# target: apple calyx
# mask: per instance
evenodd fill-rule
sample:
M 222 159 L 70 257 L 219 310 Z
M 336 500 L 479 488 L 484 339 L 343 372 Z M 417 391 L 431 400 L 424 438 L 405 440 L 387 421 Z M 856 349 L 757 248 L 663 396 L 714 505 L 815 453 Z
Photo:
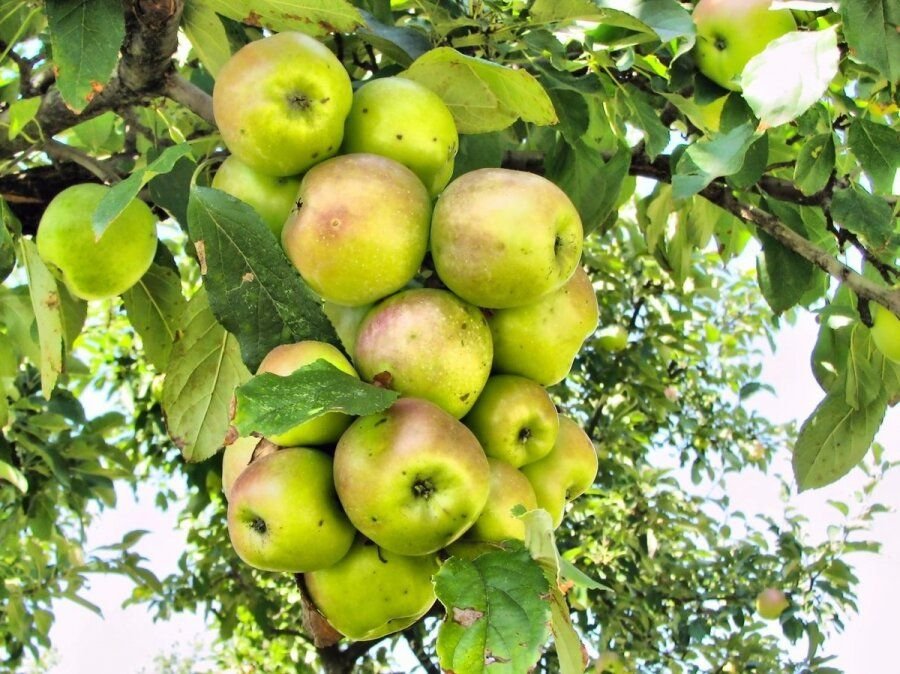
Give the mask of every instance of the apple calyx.
M 429 478 L 423 478 L 418 476 L 413 483 L 412 490 L 413 493 L 416 498 L 420 498 L 427 500 L 435 493 L 435 487 L 433 481 Z

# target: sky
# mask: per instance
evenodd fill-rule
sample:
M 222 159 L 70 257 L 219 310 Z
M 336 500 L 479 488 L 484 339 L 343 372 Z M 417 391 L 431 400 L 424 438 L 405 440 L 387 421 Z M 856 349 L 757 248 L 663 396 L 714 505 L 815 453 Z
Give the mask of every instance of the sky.
M 213 638 L 199 615 L 181 615 L 166 623 L 153 623 L 145 606 L 120 607 L 130 593 L 129 581 L 111 576 L 94 576 L 89 598 L 103 608 L 104 620 L 70 602 L 60 601 L 55 605 L 56 621 L 51 633 L 56 663 L 48 674 L 152 674 L 154 657 L 174 651 L 188 653 L 207 649 Z M 868 537 L 885 545 L 880 555 L 857 554 L 850 558 L 859 576 L 859 615 L 850 617 L 844 632 L 828 640 L 823 650 L 838 656 L 833 664 L 848 674 L 869 674 L 882 671 L 896 657 L 896 608 L 900 603 L 900 470 L 879 486 L 873 498 L 890 506 L 893 511 L 877 519 Z M 800 421 L 808 416 L 822 396 L 809 368 L 809 354 L 817 330 L 812 316 L 804 313 L 795 326 L 785 325 L 777 336 L 778 352 L 764 357 L 762 381 L 772 385 L 776 394 L 758 393 L 749 404 L 776 422 Z M 150 567 L 160 578 L 174 571 L 184 542 L 184 534 L 176 528 L 176 511 L 160 512 L 153 505 L 155 490 L 149 484 L 140 489 L 135 500 L 128 491 L 119 491 L 119 506 L 102 514 L 88 532 L 89 547 L 117 542 L 129 529 L 142 528 L 152 531 L 137 545 L 137 551 L 148 557 Z M 826 501 L 834 499 L 850 502 L 863 481 L 858 469 L 834 485 L 790 497 L 790 503 L 810 518 L 810 535 L 820 539 L 826 535 L 826 526 L 840 516 Z M 750 469 L 731 479 L 728 485 L 734 508 L 750 512 L 764 512 L 778 518 L 783 508 L 778 479 Z M 878 437 L 890 456 L 896 459 L 900 432 L 900 409 L 890 411 Z M 774 470 L 790 476 L 790 450 L 785 446 L 777 457 Z

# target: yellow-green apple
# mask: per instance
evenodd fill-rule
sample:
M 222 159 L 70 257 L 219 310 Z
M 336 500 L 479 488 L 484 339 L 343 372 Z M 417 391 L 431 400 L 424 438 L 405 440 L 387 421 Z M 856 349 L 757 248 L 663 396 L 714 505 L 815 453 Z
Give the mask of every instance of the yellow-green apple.
M 756 608 L 759 615 L 766 620 L 774 620 L 778 619 L 790 603 L 784 592 L 780 589 L 769 587 L 760 592 L 756 599 Z
M 304 579 L 307 592 L 317 608 L 337 631 L 352 640 L 373 640 L 404 629 L 418 620 L 430 609 L 436 599 L 432 578 L 439 566 L 436 555 L 409 556 L 392 553 L 363 538 L 358 538 L 348 554 L 334 566 L 305 574 Z
M 397 554 L 422 555 L 433 553 L 459 538 L 477 519 L 487 500 L 490 486 L 490 471 L 487 459 L 476 438 L 462 423 L 429 401 L 413 398 L 400 398 L 387 411 L 358 418 L 338 440 L 334 460 L 334 478 L 338 496 L 350 520 L 359 531 L 382 547 Z
M 695 56 L 697 67 L 708 78 L 726 89 L 741 91 L 740 78 L 745 66 L 750 59 L 763 51 L 770 41 L 796 29 L 796 24 L 790 9 L 771 10 L 772 0 L 700 0 L 693 9 L 693 17 L 697 33 Z
M 599 347 L 605 351 L 612 352 L 617 352 L 625 349 L 628 343 L 628 331 L 623 326 L 617 325 L 608 325 L 596 332 L 596 340 Z
M 57 194 L 48 205 L 41 218 L 36 237 L 36 244 L 41 257 L 55 275 L 62 280 L 74 295 L 85 300 L 107 299 L 123 293 L 134 285 L 150 267 L 157 247 L 156 218 L 148 206 L 138 199 L 132 200 L 120 214 L 110 223 L 98 241 L 92 227 L 92 217 L 98 205 L 110 188 L 100 184 L 85 183 L 72 186 Z
M 323 304 L 323 311 L 333 326 L 346 352 L 352 354 L 355 348 L 356 339 L 360 324 L 374 304 L 366 304 L 354 307 L 348 307 L 326 301 Z
M 583 232 L 578 211 L 563 191 L 546 178 L 527 172 L 498 168 L 487 168 L 469 172 L 452 181 L 438 198 L 432 219 L 431 250 L 437 274 L 446 286 L 465 300 L 477 306 L 489 308 L 503 308 L 528 304 L 563 285 L 573 274 L 581 256 Z
M 350 112 L 346 120 L 343 151 L 349 153 L 362 152 L 378 154 L 396 160 L 411 169 L 425 185 L 431 195 L 436 196 L 450 180 L 458 147 L 458 134 L 452 115 L 441 98 L 422 84 L 400 77 L 384 77 L 368 81 L 356 90 Z
M 225 192 L 251 205 L 266 225 L 280 241 L 282 229 L 285 221 L 294 207 L 300 182 L 298 177 L 285 176 L 279 177 L 267 175 L 253 169 L 232 154 L 220 165 L 213 178 L 211 186 Z
M 517 468 L 538 460 L 550 452 L 556 440 L 559 429 L 559 417 L 553 402 L 545 389 L 537 382 L 521 376 L 499 374 L 489 378 L 475 404 L 463 421 L 478 439 L 487 455 L 501 460 Z
M 224 495 L 228 499 L 236 478 L 249 466 L 254 450 L 261 439 L 250 436 L 244 436 L 239 438 L 225 448 L 222 461 L 222 487 Z
M 493 369 L 498 372 L 521 375 L 532 379 L 545 386 L 556 384 L 567 376 L 574 360 L 584 341 L 596 328 L 599 316 L 597 299 L 589 277 L 579 266 L 570 279 L 560 288 L 544 296 L 532 304 L 505 309 L 497 309 L 488 313 L 488 322 L 492 335 L 494 350 Z
M 887 359 L 900 364 L 900 319 L 889 310 L 877 304 L 871 304 L 872 309 L 873 323 L 871 334 L 876 346 Z
M 213 93 L 213 113 L 224 143 L 233 154 L 257 171 L 274 176 L 295 175 L 338 152 L 343 138 L 344 123 L 352 103 L 352 88 L 349 76 L 340 61 L 323 44 L 302 33 L 286 31 L 249 43 L 237 51 L 219 70 Z
M 424 398 L 435 403 L 455 417 L 460 418 L 473 407 L 489 376 L 493 352 L 490 331 L 482 312 L 445 290 L 423 288 L 400 292 L 377 304 L 362 321 L 356 338 L 354 360 L 363 379 L 378 382 L 404 396 Z
M 227 514 L 229 535 L 233 546 L 239 557 L 248 564 L 263 570 L 299 573 L 325 568 L 336 563 L 349 551 L 356 532 L 342 510 L 335 491 L 331 456 L 315 449 L 295 447 L 280 450 L 252 462 L 238 477 L 232 486 Z
M 258 367 L 257 374 L 270 373 L 280 376 L 288 376 L 297 370 L 320 359 L 324 360 L 349 375 L 358 376 L 354 368 L 344 355 L 335 347 L 327 343 L 311 340 L 296 343 L 280 345 L 271 350 L 263 359 Z M 320 445 L 335 442 L 352 421 L 351 417 L 339 412 L 328 412 L 323 415 L 301 423 L 282 433 L 267 437 L 271 442 L 283 446 L 310 445 Z
M 298 205 L 286 222 L 282 234 L 284 250 L 309 286 L 326 300 L 346 306 L 357 306 L 373 302 L 399 290 L 411 280 L 421 265 L 427 248 L 431 201 L 426 188 L 412 171 L 394 160 L 372 154 L 359 153 L 339 156 L 317 165 L 304 176 L 298 194 Z
M 489 457 L 490 473 L 490 489 L 487 502 L 480 515 L 473 525 L 464 535 L 463 540 L 497 542 L 510 539 L 525 540 L 525 526 L 524 521 L 512 513 L 513 507 L 522 506 L 527 510 L 533 510 L 538 507 L 534 490 L 528 480 L 521 471 L 504 461 Z
M 568 416 L 560 414 L 559 419 L 559 433 L 551 451 L 541 459 L 523 467 L 522 471 L 534 489 L 539 507 L 548 511 L 553 519 L 554 527 L 558 527 L 562 520 L 566 503 L 583 494 L 593 483 L 598 467 L 598 458 L 592 441 L 578 424 Z
M 624 674 L 628 671 L 621 657 L 616 653 L 609 651 L 602 651 L 598 656 L 594 664 L 594 668 L 595 674 Z

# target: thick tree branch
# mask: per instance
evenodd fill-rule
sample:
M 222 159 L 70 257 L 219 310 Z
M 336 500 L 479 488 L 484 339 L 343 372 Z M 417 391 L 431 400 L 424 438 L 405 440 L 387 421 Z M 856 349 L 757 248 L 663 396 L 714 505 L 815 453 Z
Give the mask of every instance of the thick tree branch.
M 215 125 L 211 96 L 193 84 L 173 72 L 166 82 L 162 92 L 165 96 L 189 109 L 210 124 Z

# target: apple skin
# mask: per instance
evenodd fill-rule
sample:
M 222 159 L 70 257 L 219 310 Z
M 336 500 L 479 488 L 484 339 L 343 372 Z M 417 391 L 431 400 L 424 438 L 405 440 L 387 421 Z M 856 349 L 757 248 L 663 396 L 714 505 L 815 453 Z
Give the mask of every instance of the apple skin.
M 333 326 L 346 352 L 352 354 L 355 349 L 356 338 L 359 331 L 360 323 L 375 304 L 366 304 L 355 307 L 348 307 L 326 301 L 323 304 L 323 311 Z
M 623 350 L 627 347 L 628 341 L 628 333 L 627 329 L 619 325 L 609 325 L 599 330 L 596 335 L 596 340 L 599 347 L 605 351 L 615 353 Z
M 458 149 L 458 133 L 451 113 L 439 96 L 419 83 L 400 77 L 383 77 L 366 82 L 354 92 L 353 102 L 345 127 L 343 151 L 347 153 L 366 152 L 388 157 L 410 168 L 422 181 L 432 196 L 436 196 L 448 183 L 453 171 L 454 159 Z
M 328 160 L 311 169 L 303 178 L 298 194 L 298 206 L 287 219 L 282 234 L 283 248 L 308 285 L 327 301 L 346 306 L 358 306 L 379 300 L 403 288 L 417 272 L 424 258 L 427 247 L 431 200 L 425 187 L 412 171 L 394 160 L 371 154 L 348 154 Z
M 768 620 L 776 620 L 790 604 L 790 602 L 784 592 L 776 588 L 769 587 L 760 592 L 756 599 L 756 609 L 761 618 Z
M 373 640 L 404 629 L 420 619 L 431 607 L 436 599 L 432 578 L 440 566 L 436 555 L 411 556 L 399 555 L 380 548 L 372 542 L 360 537 L 343 559 L 333 566 L 305 574 L 304 579 L 307 591 L 314 604 L 333 627 L 346 637 L 353 640 Z
M 229 499 L 231 490 L 236 479 L 249 465 L 255 448 L 259 442 L 259 438 L 248 436 L 237 438 L 232 444 L 225 447 L 222 462 L 222 489 L 227 501 Z
M 107 299 L 121 294 L 137 283 L 151 265 L 157 248 L 156 218 L 145 202 L 135 199 L 110 223 L 99 241 L 95 239 L 92 227 L 92 217 L 98 205 L 111 188 L 99 184 L 83 183 L 66 188 L 54 197 L 42 215 L 36 236 L 36 243 L 39 254 L 55 276 L 64 282 L 74 296 L 87 300 Z
M 494 346 L 493 368 L 496 372 L 523 375 L 545 386 L 555 385 L 567 376 L 574 360 L 584 341 L 597 327 L 599 316 L 597 298 L 587 273 L 579 266 L 570 279 L 560 288 L 546 295 L 533 304 L 489 312 L 488 319 Z
M 354 360 L 363 379 L 370 382 L 389 373 L 389 381 L 381 383 L 405 396 L 423 398 L 435 403 L 456 418 L 460 418 L 472 408 L 490 374 L 493 351 L 490 331 L 482 312 L 444 290 L 426 288 L 403 291 L 377 304 L 362 321 L 356 338 Z
M 582 252 L 583 229 L 578 211 L 562 190 L 545 178 L 527 172 L 498 168 L 488 168 L 468 172 L 451 182 L 437 200 L 432 218 L 431 249 L 437 275 L 449 289 L 473 305 L 494 309 L 525 305 L 562 286 L 575 271 Z
M 322 342 L 309 340 L 296 343 L 277 346 L 264 357 L 257 370 L 257 374 L 270 373 L 280 376 L 287 376 L 304 366 L 322 359 L 348 374 L 359 377 L 354 368 L 342 353 L 332 345 Z M 352 421 L 352 417 L 339 412 L 329 412 L 323 415 L 300 424 L 280 434 L 271 435 L 267 439 L 276 444 L 284 447 L 301 445 L 320 445 L 335 442 Z
M 534 489 L 539 507 L 548 511 L 553 520 L 554 528 L 558 527 L 562 521 L 566 503 L 581 495 L 592 485 L 598 469 L 597 453 L 591 440 L 580 426 L 568 416 L 559 414 L 559 432 L 555 443 L 551 451 L 541 459 L 523 467 L 522 471 Z
M 522 376 L 501 374 L 490 377 L 472 409 L 464 419 L 464 423 L 470 428 L 478 439 L 487 456 L 497 458 L 517 468 L 537 460 L 549 453 L 553 447 L 559 430 L 559 418 L 554 404 L 546 390 L 536 382 Z
M 521 504 L 526 511 L 537 509 L 537 500 L 531 484 L 521 471 L 506 462 L 488 456 L 490 468 L 490 489 L 487 503 L 473 526 L 466 532 L 461 540 L 468 541 L 498 542 L 512 539 L 525 540 L 525 522 L 510 512 L 513 508 Z
M 211 186 L 227 193 L 243 201 L 253 207 L 266 225 L 280 241 L 281 233 L 285 221 L 294 207 L 301 179 L 294 177 L 275 177 L 263 174 L 253 169 L 232 154 L 222 162 L 213 178 Z
M 475 437 L 464 425 L 433 403 L 421 399 L 400 398 L 385 412 L 358 418 L 339 439 L 335 452 L 334 478 L 338 496 L 350 520 L 361 533 L 388 551 L 405 555 L 424 555 L 433 553 L 457 539 L 476 521 L 487 501 L 490 487 L 490 470 L 487 458 Z
M 900 363 L 900 319 L 887 309 L 877 304 L 871 304 L 872 309 L 873 325 L 871 329 L 871 335 L 876 346 L 886 358 L 896 363 Z
M 791 10 L 769 10 L 773 0 L 700 0 L 693 9 L 693 18 L 697 31 L 695 54 L 697 68 L 708 78 L 723 87 L 735 91 L 741 91 L 740 79 L 743 69 L 751 58 L 762 52 L 770 41 L 797 29 Z
M 349 551 L 355 536 L 355 530 L 340 507 L 333 484 L 332 458 L 316 449 L 294 447 L 277 451 L 253 462 L 240 474 L 232 486 L 227 514 L 229 534 L 234 548 L 240 558 L 249 565 L 262 570 L 300 573 L 324 568 L 335 564 Z
M 253 169 L 272 176 L 287 176 L 299 174 L 315 164 L 337 153 L 342 143 L 344 124 L 352 103 L 352 88 L 349 76 L 341 63 L 324 45 L 303 33 L 287 31 L 251 42 L 237 51 L 219 70 L 213 93 L 213 113 L 224 142 L 230 151 Z

